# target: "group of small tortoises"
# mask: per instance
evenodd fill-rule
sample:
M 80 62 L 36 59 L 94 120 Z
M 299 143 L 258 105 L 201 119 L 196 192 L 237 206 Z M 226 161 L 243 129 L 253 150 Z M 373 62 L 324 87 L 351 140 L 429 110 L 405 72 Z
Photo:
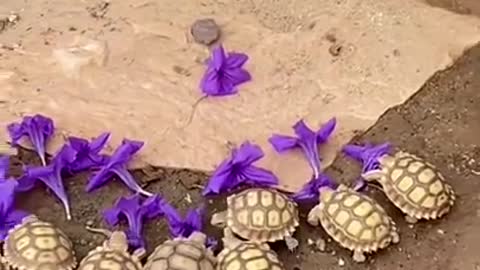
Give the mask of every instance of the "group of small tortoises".
M 87 228 L 92 231 L 102 232 L 110 237 L 102 245 L 91 251 L 79 264 L 78 270 L 169 270 L 284 270 L 283 264 L 267 243 L 284 240 L 289 249 L 294 249 L 299 243 L 292 236 L 299 224 L 299 214 L 297 203 L 286 195 L 272 188 L 249 188 L 227 198 L 227 210 L 213 215 L 210 223 L 224 228 L 223 250 L 215 257 L 212 251 L 205 246 L 206 236 L 200 232 L 193 233 L 190 237 L 168 240 L 156 247 L 143 267 L 140 261 L 146 254 L 145 249 L 139 249 L 129 254 L 126 235 L 120 231 L 111 232 L 99 229 Z M 319 203 L 308 213 L 308 222 L 315 227 L 320 223 L 327 233 L 343 247 L 353 251 L 353 260 L 359 262 L 366 260 L 364 253 L 371 253 L 401 240 L 394 221 L 378 203 L 366 195 L 344 185 L 340 185 L 335 189 L 326 186 L 320 188 Z M 370 181 L 377 180 L 381 185 L 387 197 L 405 214 L 408 222 L 413 223 L 420 219 L 437 219 L 448 213 L 455 200 L 454 191 L 435 167 L 422 159 L 404 152 L 397 152 L 394 156 L 386 155 L 379 159 L 379 169 L 365 173 L 363 177 Z M 52 224 L 38 219 L 34 216 L 29 216 L 11 230 L 4 242 L 4 263 L 12 268 L 22 270 L 73 270 L 77 265 L 72 243 L 66 235 Z

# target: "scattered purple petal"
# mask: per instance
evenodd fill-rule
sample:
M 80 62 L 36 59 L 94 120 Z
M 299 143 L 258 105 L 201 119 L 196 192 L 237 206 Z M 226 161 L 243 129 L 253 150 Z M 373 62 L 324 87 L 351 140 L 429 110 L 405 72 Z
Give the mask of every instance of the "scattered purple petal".
M 143 237 L 143 226 L 146 221 L 161 216 L 163 213 L 159 206 L 161 199 L 158 195 L 153 195 L 142 202 L 142 198 L 140 194 L 136 194 L 131 196 L 118 199 L 113 207 L 104 211 L 103 216 L 106 223 L 111 227 L 118 225 L 121 219 L 124 218 L 127 220 L 129 228 L 126 232 L 130 246 L 134 248 L 145 247 L 145 241 Z
M 251 80 L 251 76 L 248 71 L 247 71 L 241 67 L 247 62 L 248 58 L 247 54 L 231 52 L 227 54 L 222 45 L 221 45 L 213 49 L 211 58 L 207 62 L 208 67 L 201 81 L 200 88 L 207 96 L 223 96 L 236 94 L 238 90 L 236 86 Z
M 54 132 L 54 125 L 53 121 L 49 118 L 39 114 L 33 116 L 27 116 L 23 118 L 22 122 L 18 123 L 12 123 L 7 126 L 7 129 L 11 138 L 13 145 L 18 145 L 19 140 L 26 135 L 34 147 L 41 160 L 42 163 L 45 167 L 46 163 L 46 145 L 48 141 Z
M 15 191 L 18 184 L 17 180 L 11 179 L 6 179 L 6 171 L 8 170 L 9 162 L 9 156 L 2 156 L 0 159 L 0 242 L 4 240 L 9 230 L 16 225 L 20 223 L 23 218 L 29 214 L 26 212 L 14 209 Z
M 181 237 L 188 238 L 192 233 L 197 232 L 201 232 L 203 229 L 203 216 L 205 211 L 204 207 L 200 207 L 195 209 L 190 209 L 184 218 L 180 215 L 177 209 L 176 209 L 166 201 L 163 201 L 160 203 L 162 211 L 167 219 L 169 225 L 170 233 L 172 238 Z M 214 249 L 218 245 L 218 241 L 214 238 L 210 237 L 207 237 L 206 246 L 209 248 Z
M 100 154 L 110 137 L 110 133 L 103 133 L 94 139 L 90 142 L 82 138 L 74 137 L 69 137 L 68 140 L 69 143 L 72 148 L 77 151 L 77 155 L 74 162 L 70 165 L 70 169 L 72 173 L 83 171 L 103 165 L 108 160 L 106 156 Z
M 54 157 L 52 161 L 48 166 L 30 167 L 24 167 L 24 174 L 18 181 L 18 185 L 16 189 L 17 192 L 29 191 L 36 184 L 37 180 L 43 182 L 58 198 L 62 203 L 64 207 L 67 219 L 67 220 L 71 220 L 71 211 L 68 196 L 63 183 L 62 173 L 66 171 L 74 160 L 77 152 L 67 145 L 64 145 Z
M 391 144 L 387 143 L 375 145 L 368 143 L 363 146 L 353 145 L 347 145 L 343 147 L 342 151 L 348 156 L 352 157 L 358 161 L 362 162 L 362 174 L 371 170 L 378 169 L 378 158 L 384 155 L 389 153 L 391 149 Z M 359 177 L 355 185 L 354 189 L 358 191 L 366 187 L 366 183 L 362 177 Z
M 259 146 L 246 141 L 238 148 L 232 149 L 231 157 L 223 161 L 217 168 L 210 178 L 208 183 L 203 192 L 204 196 L 226 192 L 231 190 L 242 184 L 246 184 L 256 186 L 272 186 L 278 184 L 278 178 L 271 172 L 265 169 L 254 166 L 253 163 L 263 158 L 264 154 Z
M 152 196 L 153 194 L 141 188 L 127 168 L 127 163 L 132 159 L 133 155 L 139 151 L 143 147 L 144 142 L 124 139 L 122 143 L 101 167 L 96 174 L 91 177 L 85 191 L 90 192 L 104 185 L 116 175 L 132 192 L 142 194 L 146 196 Z
M 318 178 L 320 174 L 320 159 L 318 145 L 325 143 L 334 131 L 336 124 L 336 119 L 332 118 L 327 123 L 323 124 L 317 132 L 312 131 L 305 123 L 303 120 L 299 120 L 293 127 L 296 137 L 274 134 L 269 139 L 269 141 L 276 151 L 279 153 L 298 147 L 300 147 L 304 153 L 314 173 L 314 178 Z
M 184 219 L 180 214 L 177 209 L 176 209 L 166 201 L 162 201 L 160 207 L 165 215 L 168 221 L 170 232 L 172 238 L 179 237 L 183 237 L 187 238 L 194 232 L 198 231 L 202 231 L 203 226 L 202 220 L 202 216 L 205 210 L 201 207 L 196 209 L 190 209 Z
M 322 187 L 328 186 L 334 188 L 335 188 L 335 184 L 328 176 L 324 174 L 320 174 L 319 178 L 314 178 L 304 185 L 300 191 L 293 195 L 293 199 L 298 202 L 311 202 L 318 203 L 319 201 L 319 196 L 320 194 L 319 189 Z

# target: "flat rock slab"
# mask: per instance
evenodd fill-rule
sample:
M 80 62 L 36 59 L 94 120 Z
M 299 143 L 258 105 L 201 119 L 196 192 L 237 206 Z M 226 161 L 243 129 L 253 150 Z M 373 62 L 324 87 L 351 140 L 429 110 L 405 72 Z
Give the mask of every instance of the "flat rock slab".
M 415 1 L 378 0 L 302 1 L 276 0 L 256 1 L 210 0 L 200 1 L 178 0 L 139 1 L 129 0 L 111 2 L 85 1 L 36 1 L 24 6 L 18 1 L 7 0 L 0 12 L 17 11 L 21 19 L 0 34 L 2 44 L 0 74 L 0 122 L 6 124 L 26 114 L 42 113 L 54 119 L 59 131 L 47 149 L 52 152 L 59 148 L 66 135 L 93 137 L 104 131 L 112 131 L 113 137 L 109 147 L 110 152 L 124 138 L 143 140 L 147 143 L 132 166 L 139 167 L 149 164 L 157 166 L 183 167 L 210 171 L 228 155 L 232 143 L 238 145 L 247 139 L 260 144 L 267 155 L 258 164 L 275 172 L 287 189 L 296 190 L 311 178 L 311 170 L 299 151 L 279 155 L 274 152 L 267 140 L 272 133 L 292 134 L 291 126 L 302 117 L 314 129 L 332 117 L 337 117 L 338 126 L 329 144 L 322 148 L 323 166 L 328 166 L 343 145 L 358 131 L 368 129 L 388 108 L 402 103 L 416 92 L 432 74 L 451 65 L 462 53 L 480 40 L 480 19 L 456 14 Z M 191 24 L 198 18 L 214 18 L 222 28 L 222 41 L 227 50 L 246 52 L 251 57 L 246 67 L 252 73 L 253 81 L 242 86 L 239 95 L 220 98 L 208 98 L 193 106 L 202 96 L 198 86 L 205 68 L 204 61 L 209 55 L 208 49 L 195 43 L 189 33 Z

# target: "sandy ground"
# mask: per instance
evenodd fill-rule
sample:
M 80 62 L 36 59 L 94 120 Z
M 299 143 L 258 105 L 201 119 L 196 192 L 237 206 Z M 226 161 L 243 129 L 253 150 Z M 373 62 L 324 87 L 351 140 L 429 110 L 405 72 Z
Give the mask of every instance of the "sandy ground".
M 301 269 L 373 269 L 389 269 L 393 270 L 408 269 L 455 270 L 480 269 L 480 261 L 475 250 L 480 246 L 480 212 L 480 185 L 478 173 L 480 169 L 480 106 L 480 75 L 480 45 L 469 51 L 451 68 L 432 77 L 418 93 L 404 104 L 388 110 L 371 129 L 353 140 L 358 141 L 391 142 L 396 146 L 424 157 L 440 168 L 459 195 L 457 203 L 448 216 L 436 222 L 422 222 L 411 228 L 406 225 L 401 214 L 377 190 L 371 190 L 370 194 L 384 205 L 399 225 L 401 233 L 401 242 L 372 256 L 367 264 L 357 265 L 351 261 L 349 252 L 342 249 L 328 238 L 322 229 L 303 224 L 296 234 L 301 243 L 300 248 L 295 253 L 289 253 L 281 244 L 272 246 L 278 251 L 288 270 Z M 66 222 L 59 202 L 46 192 L 39 190 L 21 199 L 20 207 L 30 210 L 46 220 L 54 221 L 71 236 L 75 243 L 79 259 L 103 240 L 100 236 L 89 234 L 82 228 L 88 220 L 102 227 L 99 211 L 110 206 L 117 197 L 128 193 L 118 184 L 111 184 L 92 194 L 84 193 L 85 175 L 67 181 L 73 209 L 73 221 Z M 195 205 L 202 200 L 194 184 L 204 182 L 208 176 L 204 173 L 185 170 L 174 170 L 160 168 L 147 173 L 141 170 L 134 173 L 152 191 L 160 193 L 183 209 Z M 326 172 L 338 181 L 348 183 L 355 179 L 359 171 L 359 165 L 340 155 Z M 149 251 L 168 237 L 167 230 L 163 220 L 147 224 L 146 231 Z M 458 4 L 474 13 L 480 11 L 480 4 L 472 5 L 474 1 L 459 2 L 437 1 L 437 5 L 458 10 Z M 326 239 L 326 252 L 315 251 L 307 245 L 307 239 Z M 37 162 L 29 151 L 21 151 L 15 164 Z M 219 236 L 221 232 L 212 228 L 207 229 L 213 235 Z M 189 194 L 193 203 L 186 202 L 184 194 Z M 210 213 L 220 206 L 211 204 Z M 301 212 L 305 218 L 308 208 Z M 345 262 L 342 267 L 338 262 Z

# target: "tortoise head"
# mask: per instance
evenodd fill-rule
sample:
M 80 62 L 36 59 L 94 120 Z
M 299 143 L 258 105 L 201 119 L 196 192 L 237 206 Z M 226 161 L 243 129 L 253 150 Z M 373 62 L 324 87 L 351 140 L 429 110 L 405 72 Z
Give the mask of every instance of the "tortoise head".
M 207 236 L 203 233 L 199 231 L 194 231 L 188 238 L 188 239 L 194 242 L 200 243 L 200 244 L 204 245 L 207 239 Z
M 321 187 L 320 187 L 318 191 L 319 191 L 319 201 L 322 202 L 326 202 L 330 200 L 335 190 L 332 187 L 328 186 L 323 186 Z
M 107 243 L 108 247 L 109 247 L 114 250 L 123 251 L 127 251 L 128 249 L 128 242 L 127 235 L 122 231 L 113 231 L 110 236 Z

